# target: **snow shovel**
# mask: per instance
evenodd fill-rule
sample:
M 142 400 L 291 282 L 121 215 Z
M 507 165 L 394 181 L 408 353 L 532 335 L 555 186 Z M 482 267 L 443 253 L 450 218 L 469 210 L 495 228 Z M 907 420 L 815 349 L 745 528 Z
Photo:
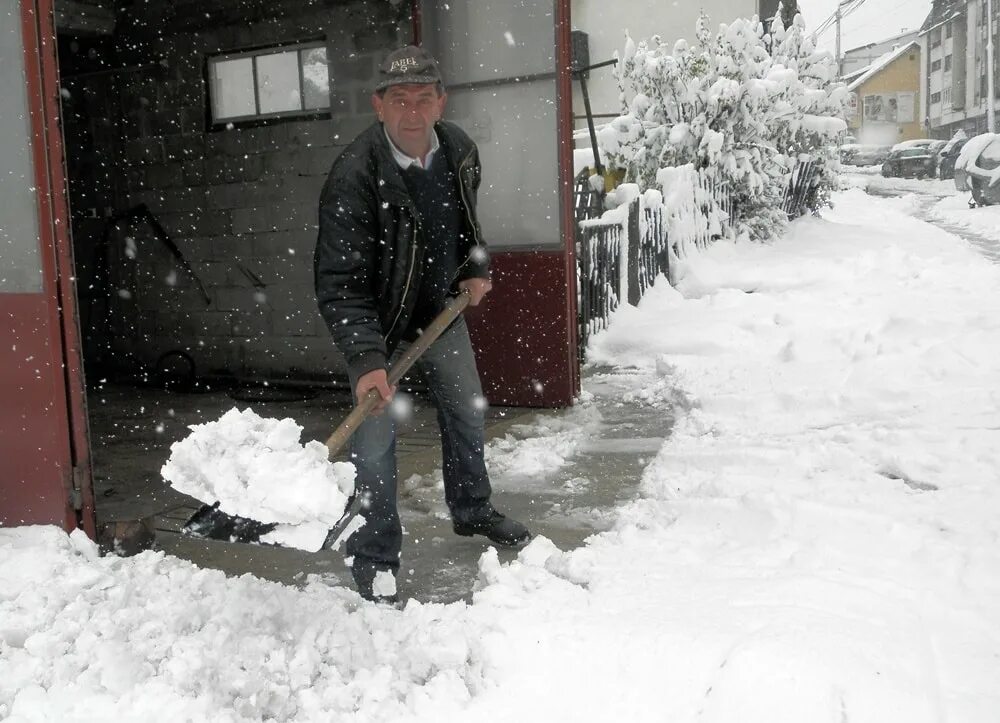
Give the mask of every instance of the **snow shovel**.
M 181 533 L 195 537 L 246 543 L 259 543 L 261 537 L 273 531 L 277 525 L 229 514 L 219 508 L 219 502 L 205 504 L 192 515 L 182 527 Z M 446 307 L 428 326 L 391 367 L 387 376 L 389 386 L 396 386 L 415 362 L 440 335 L 468 307 L 471 297 L 469 290 L 463 290 L 449 301 Z M 327 440 L 328 458 L 332 460 L 381 400 L 378 390 L 372 388 Z M 343 516 L 329 532 L 322 549 L 331 548 L 349 524 L 360 511 L 361 507 L 360 497 L 355 493 L 349 500 Z

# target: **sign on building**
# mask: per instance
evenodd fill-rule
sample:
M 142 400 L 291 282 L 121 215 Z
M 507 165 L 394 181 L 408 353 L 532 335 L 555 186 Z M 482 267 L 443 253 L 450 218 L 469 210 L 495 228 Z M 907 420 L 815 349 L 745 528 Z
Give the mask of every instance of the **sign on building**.
M 869 121 L 878 121 L 896 123 L 904 123 L 915 122 L 915 92 L 900 92 L 898 93 L 870 94 L 864 96 L 863 106 L 864 120 Z

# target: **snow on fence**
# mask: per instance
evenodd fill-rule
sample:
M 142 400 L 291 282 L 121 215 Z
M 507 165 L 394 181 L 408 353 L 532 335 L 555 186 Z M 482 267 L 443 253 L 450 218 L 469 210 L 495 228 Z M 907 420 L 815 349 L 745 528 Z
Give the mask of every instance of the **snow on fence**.
M 579 231 L 577 249 L 578 297 L 580 348 L 583 355 L 590 335 L 607 327 L 611 314 L 623 300 L 635 306 L 660 275 L 675 283 L 674 271 L 678 262 L 694 251 L 705 248 L 715 239 L 732 237 L 730 222 L 734 211 L 732 199 L 724 186 L 687 166 L 662 169 L 657 178 L 664 192 L 650 189 L 641 194 L 635 184 L 623 184 L 608 196 L 615 207 L 596 218 L 579 214 L 580 208 L 593 208 L 587 204 L 577 204 Z
M 783 208 L 790 221 L 805 214 L 811 197 L 819 183 L 819 168 L 816 160 L 807 154 L 801 154 L 791 172 L 788 185 L 785 190 L 783 201 Z

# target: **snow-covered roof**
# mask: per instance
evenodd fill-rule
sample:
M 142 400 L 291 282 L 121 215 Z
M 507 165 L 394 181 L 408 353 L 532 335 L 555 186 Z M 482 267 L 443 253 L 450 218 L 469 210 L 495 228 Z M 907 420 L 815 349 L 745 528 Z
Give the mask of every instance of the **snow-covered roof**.
M 899 47 L 882 55 L 871 64 L 853 74 L 845 76 L 844 79 L 849 81 L 848 90 L 854 90 L 908 51 L 914 46 L 920 46 L 915 40 L 905 45 Z
M 889 43 L 895 40 L 900 40 L 911 36 L 915 39 L 919 32 L 916 30 L 907 30 L 892 36 L 876 41 L 867 43 L 847 49 L 844 53 L 844 56 L 856 51 L 874 47 L 880 45 Z
M 966 4 L 966 0 L 933 0 L 931 9 L 928 15 L 920 29 L 920 34 L 922 35 L 937 27 L 943 23 L 961 13 Z

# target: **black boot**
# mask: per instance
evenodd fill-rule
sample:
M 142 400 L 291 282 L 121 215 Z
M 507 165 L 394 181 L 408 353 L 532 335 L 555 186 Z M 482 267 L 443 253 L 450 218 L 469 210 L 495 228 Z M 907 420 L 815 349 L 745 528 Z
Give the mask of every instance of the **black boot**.
M 351 569 L 353 577 L 358 591 L 362 598 L 380 604 L 399 606 L 399 597 L 395 590 L 395 571 L 390 569 L 373 565 L 366 562 L 359 563 L 356 557 Z M 388 593 L 385 589 L 386 580 L 384 575 L 391 575 L 393 580 L 392 592 Z
M 520 548 L 526 545 L 531 539 L 531 534 L 525 526 L 515 520 L 508 518 L 494 509 L 491 504 L 486 503 L 476 514 L 461 520 L 453 519 L 453 529 L 456 534 L 463 536 L 483 535 L 496 544 L 504 547 L 515 548 Z

